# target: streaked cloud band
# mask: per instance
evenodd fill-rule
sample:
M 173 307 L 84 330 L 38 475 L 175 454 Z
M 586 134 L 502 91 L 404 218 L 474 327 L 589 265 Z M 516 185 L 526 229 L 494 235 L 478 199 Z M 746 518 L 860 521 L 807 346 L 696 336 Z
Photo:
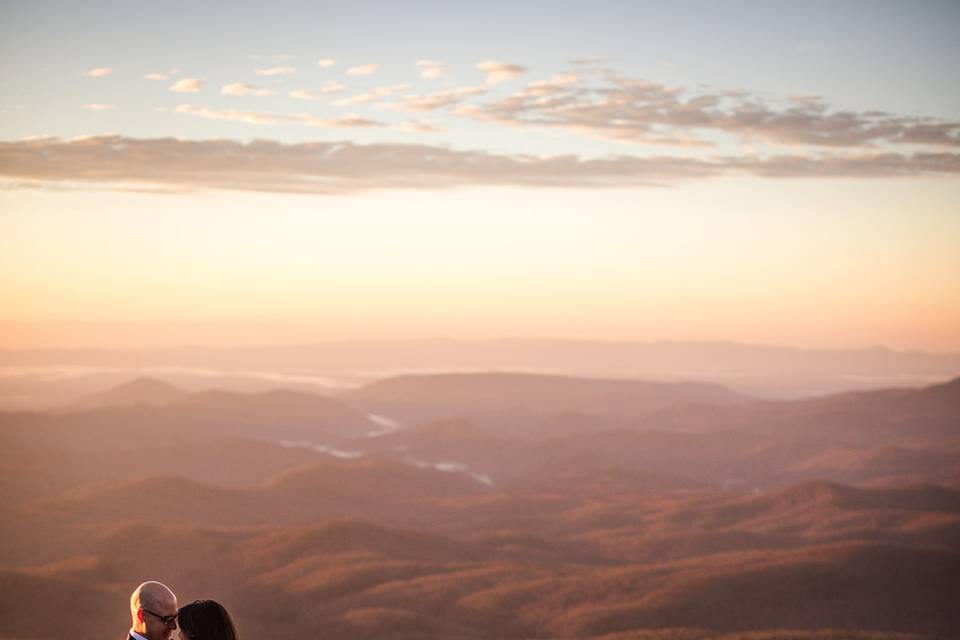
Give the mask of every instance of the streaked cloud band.
M 456 115 L 516 127 L 532 127 L 561 129 L 574 134 L 629 143 L 681 146 L 715 146 L 716 135 L 730 136 L 737 142 L 770 144 L 788 147 L 808 147 L 862 149 L 914 145 L 960 148 L 960 122 L 874 111 L 856 111 L 833 108 L 820 96 L 795 96 L 782 100 L 773 100 L 739 90 L 696 90 L 622 76 L 609 70 L 602 70 L 600 82 L 569 73 L 556 75 L 551 79 L 529 83 L 525 89 L 496 101 L 467 105 L 455 110 Z
M 213 189 L 312 194 L 352 193 L 382 189 L 443 189 L 471 186 L 618 188 L 664 185 L 728 176 L 755 176 L 773 178 L 903 177 L 960 173 L 960 154 L 947 152 L 835 154 L 689 158 L 676 156 L 584 158 L 573 155 L 553 156 L 501 155 L 480 151 L 462 151 L 431 145 L 387 144 L 360 145 L 346 142 L 318 142 L 291 144 L 261 140 L 245 143 L 228 140 L 137 139 L 114 135 L 72 139 L 46 138 L 0 142 L 0 173 L 8 188 L 36 187 L 67 188 L 130 188 L 142 186 L 173 192 Z

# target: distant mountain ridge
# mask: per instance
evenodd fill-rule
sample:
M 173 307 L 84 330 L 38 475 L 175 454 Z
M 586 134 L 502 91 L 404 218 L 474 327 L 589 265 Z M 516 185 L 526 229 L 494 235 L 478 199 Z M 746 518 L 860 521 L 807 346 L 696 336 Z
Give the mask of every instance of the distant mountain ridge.
M 200 524 L 208 526 L 255 525 L 301 523 L 347 517 L 358 517 L 371 512 L 380 512 L 385 516 L 416 511 L 418 502 L 431 498 L 457 497 L 484 493 L 481 485 L 463 476 L 405 465 L 393 460 L 373 459 L 346 461 L 318 458 L 318 462 L 282 471 L 263 483 L 249 487 L 224 488 L 178 477 L 146 477 L 104 483 L 67 492 L 55 498 L 38 501 L 31 509 L 38 513 L 47 514 L 58 520 L 67 517 L 79 522 L 90 520 L 102 523 L 139 519 L 160 524 Z M 130 513 L 130 505 L 143 495 L 150 495 L 154 511 L 135 516 Z
M 810 349 L 716 341 L 685 342 L 675 341 L 648 342 L 510 339 L 471 340 L 415 340 L 334 342 L 281 346 L 221 348 L 193 347 L 136 350 L 100 349 L 0 349 L 0 361 L 9 367 L 86 366 L 135 369 L 149 367 L 202 367 L 207 371 L 221 371 L 224 376 L 249 371 L 269 371 L 307 377 L 314 375 L 323 382 L 335 377 L 352 384 L 402 373 L 507 370 L 586 376 L 670 381 L 695 380 L 724 384 L 742 392 L 777 397 L 796 397 L 856 389 L 922 385 L 960 376 L 960 352 L 938 354 L 892 350 L 882 347 L 854 349 Z
M 609 380 L 523 374 L 448 374 L 391 378 L 336 398 L 283 389 L 251 394 L 216 391 L 177 394 L 168 404 L 127 404 L 59 414 L 0 413 L 0 438 L 9 454 L 10 477 L 22 478 L 17 451 L 41 450 L 54 467 L 30 469 L 31 486 L 60 486 L 71 472 L 78 479 L 97 476 L 97 469 L 85 469 L 76 455 L 104 460 L 143 448 L 175 458 L 170 468 L 189 469 L 178 460 L 199 459 L 192 451 L 212 452 L 215 443 L 227 439 L 258 440 L 272 446 L 261 471 L 252 450 L 230 445 L 223 454 L 250 471 L 218 474 L 204 469 L 196 478 L 262 478 L 267 469 L 310 454 L 349 457 L 378 456 L 461 473 L 482 482 L 508 486 L 561 482 L 572 488 L 580 481 L 598 486 L 669 489 L 683 486 L 770 487 L 815 479 L 849 483 L 885 484 L 923 481 L 953 485 L 960 482 L 960 380 L 918 389 L 892 389 L 789 401 L 752 400 L 714 385 Z M 369 417 L 375 412 L 402 423 L 400 430 L 386 431 Z M 126 403 L 130 395 L 107 392 L 99 400 L 118 397 Z M 280 443 L 300 450 L 274 451 Z M 15 499 L 18 492 L 12 488 L 4 493 Z
M 506 372 L 486 372 L 399 376 L 376 382 L 339 396 L 352 404 L 404 420 L 421 420 L 466 416 L 481 413 L 513 412 L 546 415 L 577 414 L 636 419 L 665 409 L 689 405 L 725 406 L 747 403 L 752 399 L 720 385 L 695 382 L 658 382 Z
M 44 443 L 53 448 L 83 451 L 92 448 L 122 449 L 141 445 L 146 432 L 154 448 L 159 448 L 187 439 L 194 442 L 226 437 L 260 438 L 272 443 L 282 440 L 305 440 L 316 441 L 333 438 L 358 436 L 380 427 L 364 415 L 334 399 L 316 394 L 282 389 L 258 393 L 239 393 L 224 391 L 175 394 L 170 401 L 162 404 L 128 402 L 127 385 L 98 396 L 96 408 L 54 414 L 22 412 L 0 414 L 0 433 L 8 447 L 18 442 Z M 119 399 L 121 405 L 104 404 Z M 138 384 L 133 389 L 144 388 Z
M 171 384 L 157 379 L 141 377 L 135 379 L 116 387 L 101 392 L 89 394 L 72 403 L 62 410 L 67 412 L 87 411 L 107 407 L 125 406 L 134 404 L 157 405 L 169 404 L 186 396 L 187 392 Z

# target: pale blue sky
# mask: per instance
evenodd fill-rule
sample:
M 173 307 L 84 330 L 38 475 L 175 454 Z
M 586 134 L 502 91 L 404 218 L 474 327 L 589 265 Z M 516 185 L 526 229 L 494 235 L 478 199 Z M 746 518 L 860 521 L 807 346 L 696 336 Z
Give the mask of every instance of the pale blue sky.
M 287 140 L 348 138 L 366 142 L 384 138 L 383 132 L 321 130 L 287 126 L 253 127 L 236 123 L 203 121 L 153 111 L 185 102 L 283 111 L 298 109 L 320 114 L 348 111 L 366 113 L 365 106 L 337 109 L 287 98 L 285 92 L 301 86 L 315 89 L 328 79 L 343 80 L 346 67 L 367 63 L 380 64 L 377 74 L 344 83 L 355 90 L 406 82 L 423 91 L 478 84 L 484 76 L 473 65 L 488 58 L 528 66 L 524 81 L 548 78 L 566 67 L 569 59 L 607 57 L 606 65 L 628 76 L 689 88 L 739 89 L 773 99 L 799 94 L 821 94 L 834 109 L 874 110 L 951 119 L 960 118 L 960 84 L 955 79 L 960 52 L 960 4 L 953 2 L 515 2 L 287 2 L 263 3 L 211 2 L 35 2 L 7 0 L 0 10 L 0 136 L 6 139 L 43 134 L 69 136 L 109 132 L 135 136 L 266 137 Z M 209 82 L 199 95 L 169 93 L 166 83 L 143 80 L 144 74 L 177 66 L 183 76 L 204 78 Z M 217 95 L 223 83 L 259 81 L 260 86 L 276 84 L 278 95 L 254 100 Z M 250 56 L 295 55 L 279 64 L 294 66 L 299 72 L 293 77 L 257 78 L 254 68 L 273 64 Z M 448 64 L 448 78 L 430 81 L 417 79 L 415 64 L 418 59 L 438 59 Z M 442 137 L 444 142 L 472 147 L 492 133 L 461 121 L 459 135 Z M 564 145 L 539 136 L 523 144 L 543 145 L 544 152 L 561 152 Z M 113 68 L 113 75 L 93 80 L 80 74 L 97 66 Z M 108 114 L 78 109 L 80 104 L 111 104 L 117 108 Z M 324 56 L 338 60 L 337 68 L 319 70 L 314 63 Z M 386 138 L 410 140 L 412 136 L 389 132 Z M 501 86 L 499 96 L 518 86 Z M 598 153 L 620 149 L 598 146 Z
M 164 334 L 185 342 L 286 342 L 247 326 L 304 326 L 296 340 L 508 336 L 631 340 L 714 339 L 816 346 L 960 349 L 960 2 L 270 2 L 125 2 L 1 2 L 0 26 L 0 346 L 107 346 L 115 330 L 88 332 L 89 326 L 180 326 Z M 114 344 L 161 344 L 164 337 L 133 329 Z M 197 323 L 220 328 L 191 334 Z

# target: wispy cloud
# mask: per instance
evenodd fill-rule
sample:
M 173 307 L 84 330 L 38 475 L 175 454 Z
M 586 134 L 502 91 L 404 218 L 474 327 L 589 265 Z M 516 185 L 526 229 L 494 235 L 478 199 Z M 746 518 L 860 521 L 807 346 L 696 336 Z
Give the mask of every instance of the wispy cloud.
M 458 115 L 518 127 L 547 127 L 564 129 L 572 133 L 633 143 L 687 146 L 693 145 L 710 146 L 717 135 L 731 136 L 735 142 L 791 146 L 875 148 L 885 145 L 921 144 L 953 147 L 960 145 L 960 122 L 945 122 L 927 118 L 900 116 L 874 111 L 860 112 L 833 109 L 818 96 L 796 96 L 785 101 L 773 101 L 741 91 L 698 91 L 606 73 L 603 82 L 588 84 L 575 74 L 561 74 L 549 80 L 529 83 L 524 90 L 492 103 L 466 105 L 455 110 Z
M 287 96 L 297 99 L 315 101 L 324 99 L 326 96 L 303 89 L 290 91 Z
M 337 63 L 335 59 L 329 58 L 323 58 L 317 61 L 317 66 L 321 68 L 329 68 L 335 66 Z
M 224 85 L 221 90 L 221 95 L 246 96 L 268 96 L 275 95 L 275 91 L 241 82 L 237 82 Z
M 96 68 L 93 68 L 86 71 L 82 74 L 88 77 L 103 77 L 111 75 L 114 71 L 110 68 L 106 67 L 100 67 Z
M 547 80 L 536 81 L 529 83 L 524 95 L 531 96 L 543 96 L 552 94 L 574 85 L 581 79 L 579 75 L 567 73 L 565 74 L 558 74 Z
M 436 133 L 444 130 L 432 122 L 427 120 L 418 119 L 403 122 L 395 126 L 395 128 L 401 131 L 415 133 Z
M 226 109 L 216 109 L 201 105 L 181 104 L 174 108 L 174 112 L 203 118 L 232 121 L 263 125 L 268 124 L 290 124 L 314 127 L 333 128 L 356 128 L 385 126 L 383 123 L 365 118 L 355 114 L 350 114 L 344 117 L 332 119 L 326 119 L 308 114 L 297 113 L 291 114 L 269 112 Z
M 384 97 L 390 96 L 398 92 L 404 91 L 410 88 L 410 84 L 396 84 L 394 85 L 384 86 L 378 87 L 370 91 L 347 98 L 334 101 L 331 103 L 336 106 L 346 106 L 363 103 L 371 102 Z
M 359 66 L 353 67 L 347 70 L 347 75 L 358 76 L 370 75 L 376 72 L 379 67 L 377 64 L 365 64 Z
M 164 72 L 153 72 L 149 73 L 144 76 L 147 79 L 155 81 L 164 81 L 180 73 L 180 70 L 175 65 Z
M 338 82 L 334 81 L 329 81 L 321 87 L 320 92 L 326 94 L 341 92 L 345 90 L 346 86 Z
M 483 87 L 461 87 L 455 89 L 425 94 L 418 94 L 403 96 L 399 102 L 385 104 L 383 107 L 408 111 L 430 111 L 449 107 L 459 104 L 469 97 L 485 94 L 488 90 Z
M 205 80 L 194 78 L 184 78 L 179 80 L 169 87 L 169 91 L 184 93 L 193 93 L 201 91 L 201 90 L 205 84 Z
M 442 77 L 445 75 L 446 65 L 441 62 L 433 60 L 419 60 L 416 64 L 420 71 L 421 78 L 428 79 L 437 79 Z
M 385 126 L 385 123 L 365 118 L 357 114 L 348 114 L 347 116 L 330 120 L 319 120 L 317 124 L 311 126 L 317 126 L 339 128 L 361 128 Z
M 315 101 L 325 99 L 326 96 L 320 93 L 316 93 L 303 89 L 290 91 L 287 96 L 297 99 Z
M 378 98 L 373 92 L 367 92 L 346 98 L 339 99 L 331 102 L 334 106 L 342 107 L 370 102 Z
M 325 99 L 331 94 L 339 93 L 345 90 L 345 85 L 334 81 L 326 82 L 320 89 L 319 92 L 314 92 L 304 89 L 300 89 L 289 92 L 289 96 L 297 99 L 308 100 L 320 100 Z
M 187 114 L 204 118 L 234 121 L 252 124 L 273 124 L 278 122 L 278 115 L 267 112 L 259 112 L 228 109 L 223 109 L 219 110 L 200 105 L 180 104 L 175 107 L 174 111 L 177 113 Z
M 95 103 L 81 105 L 81 108 L 88 110 L 98 111 L 113 110 L 117 107 L 111 104 Z
M 526 67 L 511 63 L 487 60 L 476 64 L 476 68 L 486 73 L 486 82 L 489 84 L 495 84 L 511 80 L 527 72 Z
M 273 66 L 275 67 L 261 68 L 255 69 L 255 74 L 259 76 L 283 76 L 297 74 L 297 68 L 286 66 Z
M 438 146 L 393 144 L 358 145 L 345 142 L 319 142 L 292 144 L 261 140 L 246 143 L 224 140 L 135 139 L 118 136 L 96 136 L 70 140 L 47 138 L 0 143 L 0 173 L 8 182 L 8 188 L 38 187 L 81 188 L 127 188 L 131 185 L 147 185 L 173 192 L 202 189 L 220 189 L 315 194 L 353 193 L 378 189 L 445 189 L 465 186 L 504 185 L 531 187 L 621 188 L 660 185 L 732 175 L 748 175 L 777 178 L 896 177 L 960 173 L 960 153 L 875 153 L 795 155 L 760 157 L 686 157 L 664 156 L 585 159 L 572 155 L 556 156 L 500 155 L 479 151 L 460 151 Z M 278 118 L 271 114 L 261 114 L 259 118 Z

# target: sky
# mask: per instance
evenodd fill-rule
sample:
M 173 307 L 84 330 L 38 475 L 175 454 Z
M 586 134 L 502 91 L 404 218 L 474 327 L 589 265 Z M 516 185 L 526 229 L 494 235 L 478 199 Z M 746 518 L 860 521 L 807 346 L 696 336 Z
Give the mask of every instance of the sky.
M 270 2 L 7 2 L 0 3 L 0 347 L 128 347 L 185 344 L 276 344 L 320 340 L 508 337 L 616 340 L 722 340 L 815 347 L 960 351 L 960 84 L 955 79 L 960 52 L 960 5 L 954 2 Z

